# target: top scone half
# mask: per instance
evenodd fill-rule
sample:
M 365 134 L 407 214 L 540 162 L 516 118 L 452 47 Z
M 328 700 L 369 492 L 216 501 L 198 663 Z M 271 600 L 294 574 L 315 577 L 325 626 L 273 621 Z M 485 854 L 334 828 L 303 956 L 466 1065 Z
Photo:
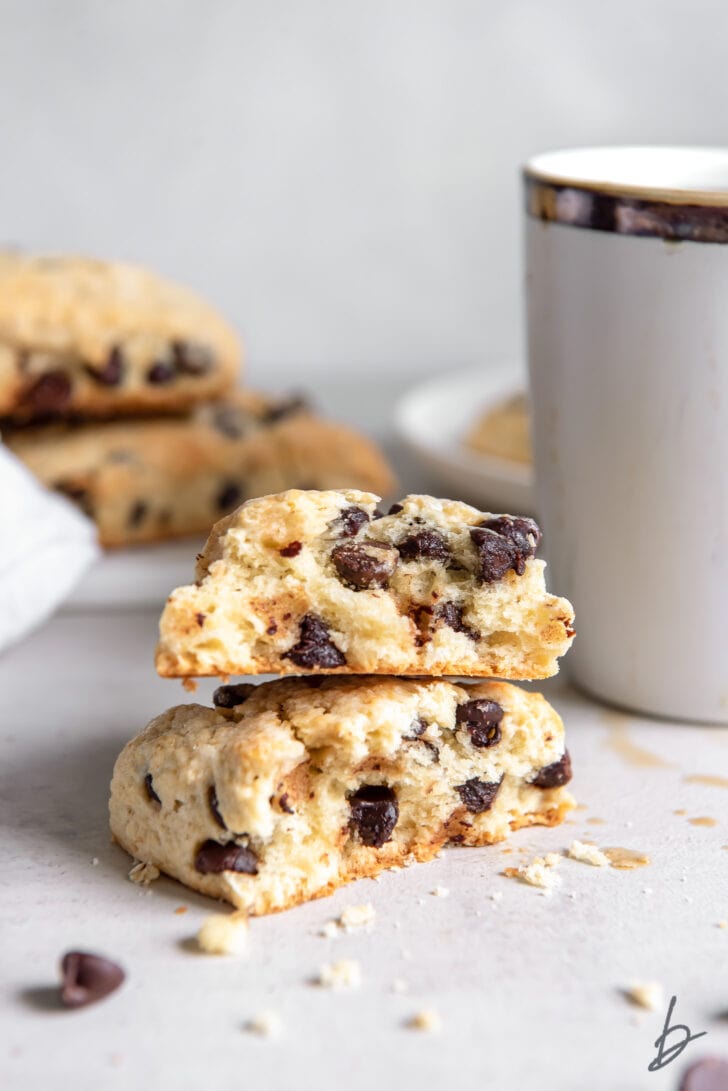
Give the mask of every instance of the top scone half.
M 196 583 L 173 590 L 162 613 L 156 663 L 159 674 L 169 677 L 274 673 L 437 675 L 538 679 L 557 673 L 557 658 L 566 652 L 574 636 L 571 603 L 546 592 L 543 561 L 534 557 L 541 535 L 533 519 L 483 513 L 466 504 L 419 495 L 408 496 L 382 515 L 378 496 L 354 490 L 310 491 L 292 490 L 247 502 L 215 525 L 197 563 Z

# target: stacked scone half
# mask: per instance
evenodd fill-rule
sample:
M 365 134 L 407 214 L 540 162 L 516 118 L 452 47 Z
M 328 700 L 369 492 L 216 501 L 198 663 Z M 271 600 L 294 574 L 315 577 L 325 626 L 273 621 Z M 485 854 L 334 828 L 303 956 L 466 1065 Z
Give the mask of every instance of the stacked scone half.
M 548 678 L 574 637 L 571 604 L 546 592 L 538 526 L 528 518 L 488 515 L 462 503 L 410 495 L 383 514 L 378 496 L 358 491 L 293 490 L 247 502 L 213 528 L 191 585 L 173 591 L 162 615 L 156 668 L 164 677 L 222 676 L 212 708 L 192 703 L 167 710 L 125 747 L 116 764 L 110 792 L 113 836 L 131 855 L 201 891 L 258 915 L 330 893 L 342 883 L 403 863 L 433 858 L 445 844 L 478 845 L 499 841 L 522 825 L 559 823 L 574 804 L 565 786 L 572 775 L 561 719 L 542 696 L 511 684 L 511 680 Z M 230 675 L 288 675 L 264 684 L 229 684 Z

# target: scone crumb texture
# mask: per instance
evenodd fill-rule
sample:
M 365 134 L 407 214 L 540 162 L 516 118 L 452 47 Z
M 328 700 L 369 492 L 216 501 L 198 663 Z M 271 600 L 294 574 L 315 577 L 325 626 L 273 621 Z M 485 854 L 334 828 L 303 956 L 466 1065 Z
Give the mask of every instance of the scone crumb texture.
M 137 862 L 132 867 L 129 873 L 129 879 L 138 885 L 147 886 L 160 877 L 160 871 L 154 864 L 141 862 Z
M 346 932 L 351 932 L 360 929 L 366 928 L 372 925 L 375 919 L 376 915 L 374 908 L 371 904 L 367 903 L 366 904 L 354 905 L 346 907 L 340 917 L 338 923 L 342 930 Z
M 650 1010 L 656 1010 L 664 1007 L 664 992 L 662 986 L 657 982 L 636 982 L 625 990 L 625 995 L 631 1002 L 640 1007 Z
M 442 1028 L 442 1020 L 439 1014 L 435 1009 L 428 1008 L 422 1009 L 415 1013 L 408 1022 L 408 1026 L 412 1029 L 422 1031 L 428 1033 L 438 1033 Z
M 335 989 L 355 989 L 360 987 L 362 978 L 360 965 L 356 960 L 342 959 L 337 962 L 323 965 L 319 971 L 318 984 L 323 987 Z
M 505 869 L 503 874 L 510 878 L 517 878 L 528 884 L 542 889 L 549 893 L 558 887 L 561 882 L 560 876 L 554 870 L 561 859 L 558 853 L 549 853 L 542 857 L 537 857 L 529 863 Z
M 585 843 L 575 839 L 568 848 L 568 855 L 571 859 L 598 867 L 609 866 L 609 859 L 601 850 L 594 845 Z
M 248 940 L 248 923 L 246 914 L 238 912 L 230 914 L 212 914 L 205 919 L 197 935 L 197 941 L 201 950 L 209 954 L 222 955 L 241 955 L 247 950 Z

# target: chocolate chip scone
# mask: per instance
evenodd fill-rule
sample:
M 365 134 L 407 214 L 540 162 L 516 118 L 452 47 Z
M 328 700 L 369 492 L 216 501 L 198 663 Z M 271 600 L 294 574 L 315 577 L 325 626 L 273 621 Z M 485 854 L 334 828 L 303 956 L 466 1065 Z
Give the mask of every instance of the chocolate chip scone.
M 374 444 L 353 430 L 315 416 L 299 399 L 275 400 L 240 391 L 219 402 L 200 406 L 184 418 L 3 429 L 3 439 L 43 483 L 67 495 L 98 523 L 100 541 L 106 546 L 120 546 L 209 532 L 214 522 L 246 499 L 296 486 L 326 488 L 349 486 L 388 493 L 395 487 L 390 469 Z
M 502 840 L 510 831 L 529 824 L 556 825 L 575 804 L 564 786 L 570 780 L 571 770 L 561 719 L 541 695 L 493 681 L 462 686 L 437 680 L 298 678 L 259 685 L 223 686 L 215 692 L 216 709 L 191 704 L 167 710 L 126 746 L 116 763 L 111 787 L 110 822 L 115 839 L 136 859 L 152 865 L 198 890 L 258 915 L 328 894 L 344 883 L 408 861 L 432 859 L 446 842 L 478 846 Z
M 495 676 L 512 679 L 544 678 L 557 672 L 557 657 L 565 653 L 573 638 L 571 604 L 545 592 L 543 561 L 534 557 L 541 533 L 532 519 L 482 513 L 464 503 L 410 495 L 384 515 L 377 510 L 378 496 L 351 490 L 321 492 L 293 490 L 249 502 L 215 525 L 197 565 L 196 583 L 173 590 L 162 616 L 156 662 L 159 673 L 171 677 L 225 674 L 357 673 L 362 674 Z
M 0 253 L 0 416 L 21 423 L 57 417 L 107 417 L 118 414 L 181 411 L 203 398 L 215 397 L 231 388 L 241 360 L 241 347 L 234 331 L 213 308 L 188 289 L 134 265 L 68 256 L 50 257 Z

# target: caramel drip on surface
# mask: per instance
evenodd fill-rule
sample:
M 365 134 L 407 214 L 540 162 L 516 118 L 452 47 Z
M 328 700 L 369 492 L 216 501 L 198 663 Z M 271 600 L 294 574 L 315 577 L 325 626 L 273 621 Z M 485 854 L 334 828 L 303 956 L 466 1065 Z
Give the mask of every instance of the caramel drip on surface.
M 651 862 L 649 856 L 640 851 L 621 847 L 609 847 L 602 850 L 609 860 L 612 867 L 620 869 L 633 869 L 649 865 Z
M 629 734 L 628 729 L 622 718 L 612 713 L 608 718 L 610 725 L 609 735 L 605 744 L 607 746 L 630 764 L 639 767 L 658 767 L 667 768 L 673 764 L 634 743 Z
M 673 812 L 676 815 L 683 816 L 687 814 L 687 810 L 685 809 L 678 809 Z
M 717 825 L 718 823 L 716 819 L 708 816 L 701 816 L 688 819 L 689 823 L 694 826 L 713 827 Z
M 714 775 L 702 774 L 687 775 L 683 778 L 686 783 L 693 783 L 716 787 L 724 788 L 728 789 L 728 778 Z

